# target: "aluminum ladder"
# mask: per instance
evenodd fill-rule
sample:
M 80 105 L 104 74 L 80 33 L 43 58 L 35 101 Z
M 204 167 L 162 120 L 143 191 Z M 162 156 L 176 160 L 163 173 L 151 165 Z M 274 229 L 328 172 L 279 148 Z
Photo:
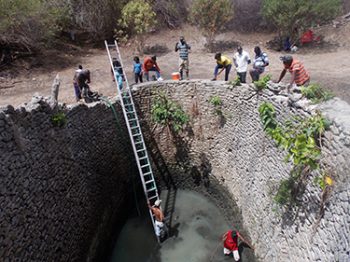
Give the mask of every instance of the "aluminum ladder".
M 127 127 L 138 168 L 143 187 L 144 193 L 147 201 L 152 205 L 155 201 L 159 199 L 159 196 L 153 173 L 145 142 L 143 136 L 136 111 L 131 92 L 124 68 L 117 41 L 110 45 L 106 40 L 105 45 L 117 88 L 117 92 Z M 121 91 L 116 74 L 116 70 L 122 71 L 123 75 L 119 76 L 124 78 L 125 82 Z M 150 208 L 149 211 L 154 230 L 156 232 L 155 218 Z M 114 68 L 113 65 L 113 58 L 116 58 L 120 63 L 120 67 Z M 158 243 L 160 239 L 157 237 Z

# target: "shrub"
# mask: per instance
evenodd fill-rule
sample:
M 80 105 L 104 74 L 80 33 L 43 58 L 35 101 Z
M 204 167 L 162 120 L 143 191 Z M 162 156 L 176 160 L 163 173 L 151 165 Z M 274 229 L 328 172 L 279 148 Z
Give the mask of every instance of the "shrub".
M 327 101 L 333 98 L 334 96 L 334 94 L 333 93 L 322 88 L 320 85 L 316 84 L 312 84 L 307 87 L 302 87 L 301 90 L 302 94 L 307 98 L 309 99 L 314 103 L 318 103 Z
M 332 20 L 339 13 L 341 4 L 340 0 L 292 0 L 294 1 L 286 0 L 263 0 L 263 5 L 262 10 L 263 16 L 277 28 L 280 36 L 283 35 L 290 36 L 292 42 L 296 41 L 299 37 L 299 34 L 304 32 L 304 31 L 312 26 L 321 22 L 326 22 Z M 297 32 L 298 28 L 300 32 Z
M 237 75 L 234 80 L 229 82 L 229 86 L 230 84 L 232 88 L 239 86 L 241 86 L 241 82 L 239 77 Z
M 299 179 L 302 173 L 307 171 L 320 170 L 319 162 L 321 157 L 321 148 L 320 150 L 321 137 L 325 131 L 329 127 L 329 123 L 319 112 L 314 116 L 304 119 L 295 119 L 287 121 L 282 125 L 276 121 L 275 109 L 271 103 L 263 102 L 259 108 L 260 117 L 264 127 L 264 129 L 272 139 L 276 141 L 277 145 L 288 151 L 285 160 L 293 163 L 294 167 L 290 177 L 295 180 Z M 284 200 L 289 199 L 286 195 L 289 194 L 291 182 L 291 180 L 281 182 L 280 188 L 275 199 L 279 203 L 284 203 Z
M 2 0 L 0 3 L 0 45 L 15 46 L 31 52 L 40 48 L 44 44 L 52 43 L 56 35 L 68 21 L 67 7 L 51 0 L 46 1 L 34 0 L 29 0 L 25 1 L 17 0 L 12 1 L 8 0 Z
M 209 102 L 213 105 L 215 109 L 215 113 L 218 115 L 222 115 L 222 99 L 218 96 L 214 96 L 210 98 Z
M 142 0 L 132 0 L 125 5 L 122 10 L 122 16 L 119 21 L 119 25 L 124 29 L 124 32 L 127 32 L 126 36 L 136 36 L 136 43 L 138 47 L 138 51 L 142 54 L 143 50 L 145 34 L 149 32 L 156 22 L 156 15 L 152 8 L 150 4 Z
M 52 114 L 51 120 L 52 124 L 56 127 L 64 127 L 66 125 L 67 121 L 67 119 L 65 113 L 61 112 L 59 112 L 57 113 L 53 115 Z
M 151 112 L 153 121 L 164 126 L 168 127 L 172 130 L 176 132 L 182 130 L 183 126 L 189 122 L 189 118 L 187 114 L 182 110 L 181 106 L 172 101 L 164 94 L 160 92 L 156 97 L 153 102 Z
M 197 25 L 201 29 L 202 29 L 206 38 L 209 49 L 210 50 L 215 38 L 216 34 L 221 31 L 225 26 L 233 17 L 234 12 L 231 0 L 194 0 L 191 7 L 190 18 L 193 24 Z
M 267 75 L 263 77 L 258 81 L 255 81 L 254 84 L 258 91 L 259 91 L 263 90 L 267 88 L 267 83 L 270 81 L 271 77 L 270 75 Z

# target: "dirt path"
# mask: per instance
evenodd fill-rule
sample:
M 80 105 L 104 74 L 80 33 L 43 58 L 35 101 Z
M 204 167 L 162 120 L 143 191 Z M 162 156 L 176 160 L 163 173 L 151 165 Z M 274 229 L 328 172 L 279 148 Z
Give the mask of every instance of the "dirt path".
M 107 96 L 115 95 L 116 88 L 111 77 L 108 60 L 104 49 L 90 49 L 87 55 L 74 57 L 74 62 L 70 66 L 49 71 L 40 68 L 34 69 L 20 75 L 13 79 L 0 79 L 0 106 L 10 104 L 17 106 L 30 100 L 33 94 L 37 92 L 44 96 L 49 95 L 50 87 L 55 76 L 59 74 L 61 81 L 59 100 L 68 104 L 75 103 L 72 79 L 76 65 L 81 64 L 86 68 L 90 69 L 92 76 L 91 88 Z M 302 61 L 311 74 L 312 81 L 317 82 L 331 90 L 339 97 L 350 103 L 350 83 L 347 78 L 350 74 L 350 46 L 346 41 L 350 35 L 350 23 L 338 29 L 332 28 L 323 29 L 326 40 L 337 41 L 338 47 L 330 49 L 303 49 L 294 56 Z M 164 79 L 170 79 L 171 73 L 177 71 L 178 55 L 173 50 L 174 46 L 180 35 L 184 35 L 188 42 L 193 47 L 190 56 L 191 79 L 211 79 L 215 65 L 214 54 L 205 52 L 204 47 L 205 40 L 198 30 L 192 27 L 187 27 L 186 29 L 173 31 L 165 31 L 149 37 L 147 43 L 151 45 L 159 44 L 168 46 L 169 52 L 159 57 L 158 61 Z M 267 71 L 277 80 L 282 68 L 279 58 L 282 54 L 278 52 L 267 50 L 263 45 L 273 36 L 265 34 L 248 34 L 226 33 L 219 36 L 219 40 L 240 41 L 252 57 L 254 45 L 260 45 L 268 53 L 270 60 L 270 65 Z M 129 82 L 133 84 L 132 59 L 135 54 L 131 46 L 121 48 Z M 234 50 L 223 53 L 232 57 Z M 231 80 L 236 76 L 234 70 L 230 75 Z M 289 81 L 287 76 L 284 81 Z

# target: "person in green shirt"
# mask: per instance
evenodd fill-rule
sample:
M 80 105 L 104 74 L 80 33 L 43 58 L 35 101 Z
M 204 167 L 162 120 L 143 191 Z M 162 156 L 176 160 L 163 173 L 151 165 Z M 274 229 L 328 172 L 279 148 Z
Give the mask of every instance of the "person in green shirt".
M 216 53 L 215 56 L 215 57 L 217 64 L 214 71 L 214 78 L 212 79 L 213 81 L 217 80 L 217 76 L 220 75 L 223 70 L 225 70 L 225 81 L 228 81 L 230 71 L 232 67 L 232 60 L 225 56 L 220 53 Z M 220 71 L 218 70 L 221 69 Z

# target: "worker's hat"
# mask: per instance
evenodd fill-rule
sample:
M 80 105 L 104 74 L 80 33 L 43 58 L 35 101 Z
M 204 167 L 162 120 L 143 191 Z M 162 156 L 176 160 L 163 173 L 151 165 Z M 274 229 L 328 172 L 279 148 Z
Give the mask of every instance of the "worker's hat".
M 159 199 L 155 201 L 154 205 L 159 207 L 162 201 Z

